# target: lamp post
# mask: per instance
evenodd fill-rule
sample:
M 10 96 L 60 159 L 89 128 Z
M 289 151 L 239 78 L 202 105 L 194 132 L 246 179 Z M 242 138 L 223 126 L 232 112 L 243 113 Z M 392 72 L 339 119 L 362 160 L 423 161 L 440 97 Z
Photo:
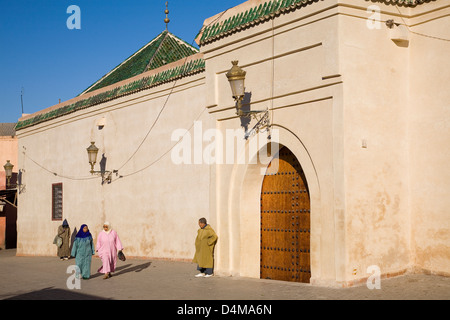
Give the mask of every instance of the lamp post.
M 10 184 L 10 180 L 12 176 L 12 170 L 14 166 L 10 162 L 10 160 L 7 160 L 7 162 L 4 166 L 4 167 L 6 174 L 7 182 L 7 187 L 6 185 L 7 189 Z
M 232 61 L 232 67 L 226 75 L 228 79 L 231 89 L 233 97 L 237 103 L 237 109 L 238 107 L 237 115 L 242 116 L 244 115 L 242 111 L 242 101 L 245 95 L 245 79 L 246 71 L 242 70 L 238 65 L 238 61 Z

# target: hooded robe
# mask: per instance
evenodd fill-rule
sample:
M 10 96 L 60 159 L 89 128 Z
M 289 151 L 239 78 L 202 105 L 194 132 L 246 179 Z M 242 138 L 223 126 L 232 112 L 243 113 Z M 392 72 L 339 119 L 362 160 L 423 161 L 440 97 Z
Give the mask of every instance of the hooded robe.
M 82 225 L 77 235 L 73 244 L 71 255 L 76 258 L 76 264 L 80 270 L 81 275 L 84 279 L 88 279 L 91 274 L 91 265 L 92 257 L 95 253 L 95 250 L 91 233 L 88 231 L 84 233 L 83 228 L 87 225 Z
M 98 272 L 103 273 L 114 272 L 116 267 L 117 259 L 117 254 L 118 250 L 123 250 L 122 244 L 116 232 L 110 228 L 109 223 L 104 223 L 109 226 L 109 230 L 100 232 L 98 236 L 97 243 L 96 247 L 97 247 L 98 254 L 102 262 L 102 266 L 98 270 Z
M 214 268 L 214 249 L 216 242 L 218 238 L 215 232 L 210 225 L 206 225 L 205 227 L 198 230 L 198 234 L 195 241 L 195 245 L 196 251 L 193 260 L 194 263 L 197 263 L 200 268 Z
M 61 247 L 58 247 L 57 251 L 57 255 L 60 257 L 69 257 L 70 255 L 70 228 L 66 219 L 65 219 L 63 223 L 63 224 L 58 227 L 57 235 L 62 239 L 62 243 Z

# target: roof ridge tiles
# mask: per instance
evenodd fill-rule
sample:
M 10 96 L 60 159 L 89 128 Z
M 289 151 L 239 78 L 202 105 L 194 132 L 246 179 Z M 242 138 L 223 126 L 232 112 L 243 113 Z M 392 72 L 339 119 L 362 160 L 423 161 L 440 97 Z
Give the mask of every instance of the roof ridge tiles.
M 150 66 L 157 55 L 157 54 L 161 49 L 162 45 L 164 41 L 167 37 L 169 34 L 168 30 L 162 33 L 164 34 L 165 33 L 164 37 L 160 43 L 159 44 L 156 50 L 153 55 L 150 59 L 144 71 L 144 72 L 153 69 Z
M 317 2 L 319 0 L 268 0 L 264 2 L 260 0 L 250 0 L 233 8 L 234 10 L 234 15 L 228 16 L 225 15 L 226 11 L 204 21 L 204 26 L 197 35 L 196 42 L 201 46 L 212 42 L 244 28 L 248 28 L 259 22 L 266 21 L 281 14 L 296 10 L 310 4 Z M 383 1 L 389 4 L 408 6 L 416 6 L 428 0 L 377 0 Z M 223 15 L 220 20 L 210 24 L 208 22 L 219 15 Z M 255 5 L 251 6 L 253 1 Z M 241 11 L 237 11 L 241 7 Z
M 198 49 L 177 37 L 165 29 L 164 31 L 125 60 L 80 94 L 81 95 L 118 82 L 137 75 L 152 69 L 155 69 L 163 65 L 176 61 L 176 59 L 181 59 L 199 52 Z M 169 55 L 167 54 L 171 51 L 176 54 Z M 169 49 L 166 48 L 168 45 Z
M 188 57 L 146 72 L 129 79 L 124 80 L 120 82 L 77 97 L 67 101 L 61 105 L 56 105 L 20 119 L 16 125 L 15 130 L 23 129 L 84 109 L 144 90 L 145 90 L 173 81 L 205 71 L 205 62 L 201 53 L 197 53 Z

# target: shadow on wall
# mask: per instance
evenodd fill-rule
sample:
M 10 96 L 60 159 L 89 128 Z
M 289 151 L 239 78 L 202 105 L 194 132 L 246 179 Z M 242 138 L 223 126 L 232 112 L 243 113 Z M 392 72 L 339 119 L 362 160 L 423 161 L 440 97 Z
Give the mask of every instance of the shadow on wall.
M 251 111 L 250 110 L 251 99 L 252 93 L 250 92 L 245 92 L 244 98 L 242 101 L 242 111 L 247 112 Z M 245 130 L 246 133 L 248 131 L 248 127 L 251 121 L 251 118 L 249 117 L 240 117 L 241 125 Z

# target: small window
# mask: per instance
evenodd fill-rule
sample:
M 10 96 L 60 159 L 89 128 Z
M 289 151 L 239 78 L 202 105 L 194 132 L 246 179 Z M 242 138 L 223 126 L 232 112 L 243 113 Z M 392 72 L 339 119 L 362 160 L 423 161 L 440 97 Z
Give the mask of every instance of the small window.
M 52 187 L 52 220 L 62 220 L 63 214 L 63 202 L 62 183 L 57 183 L 59 184 L 53 184 Z

